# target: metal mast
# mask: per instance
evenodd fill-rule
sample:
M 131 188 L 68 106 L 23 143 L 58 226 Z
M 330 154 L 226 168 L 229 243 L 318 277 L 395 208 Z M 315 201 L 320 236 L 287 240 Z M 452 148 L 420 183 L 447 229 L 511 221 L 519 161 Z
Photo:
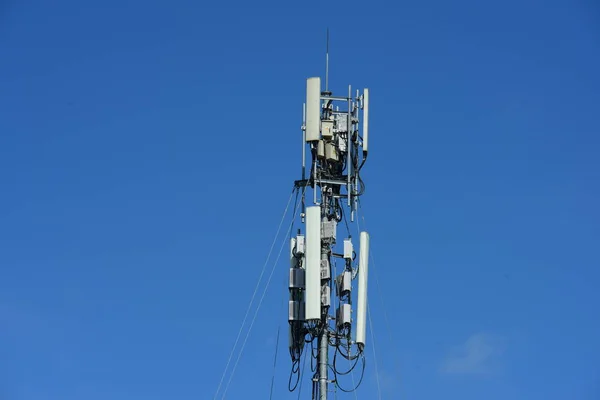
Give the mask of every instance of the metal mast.
M 312 373 L 312 400 L 326 400 L 332 384 L 334 390 L 343 387 L 346 392 L 351 384 L 340 385 L 339 380 L 352 369 L 361 362 L 364 370 L 364 355 L 366 327 L 369 236 L 367 232 L 360 232 L 360 253 L 358 259 L 350 235 L 338 243 L 337 224 L 354 220 L 359 198 L 364 192 L 365 186 L 360 174 L 368 155 L 368 124 L 369 90 L 357 91 L 354 96 L 349 85 L 347 96 L 335 96 L 329 90 L 328 74 L 329 44 L 327 45 L 326 86 L 322 92 L 320 76 L 308 78 L 306 84 L 306 102 L 303 108 L 302 179 L 295 181 L 295 186 L 301 191 L 303 211 L 301 216 L 305 231 L 300 230 L 290 243 L 289 304 L 289 348 L 292 361 L 292 376 L 290 380 L 290 391 L 295 390 L 301 381 L 301 357 L 317 358 Z M 357 302 L 353 316 L 353 286 L 357 286 Z M 346 359 L 343 366 L 339 365 L 341 359 Z M 306 177 L 306 166 L 310 172 Z

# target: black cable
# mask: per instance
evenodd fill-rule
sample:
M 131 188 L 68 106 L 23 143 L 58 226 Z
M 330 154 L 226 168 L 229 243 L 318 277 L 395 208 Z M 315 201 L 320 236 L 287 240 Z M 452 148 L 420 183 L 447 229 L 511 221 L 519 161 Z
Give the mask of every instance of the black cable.
M 363 151 L 363 158 L 361 164 L 358 169 L 360 171 L 364 165 L 367 159 L 367 154 L 369 154 Z
M 304 375 L 304 373 L 306 362 L 306 354 L 302 363 L 302 367 L 300 371 L 300 386 L 298 391 L 298 395 L 297 399 L 299 400 L 301 396 L 302 390 L 302 379 Z
M 357 178 L 359 182 L 360 186 L 359 192 L 358 192 L 357 196 L 361 196 L 365 192 L 366 188 L 366 186 L 364 182 L 360 176 L 360 174 L 357 174 Z
M 289 322 L 290 328 L 290 330 L 292 338 L 292 343 L 297 344 L 298 342 L 298 333 L 302 332 L 299 332 L 299 328 L 296 321 L 291 321 Z M 298 347 L 294 346 L 293 348 L 290 348 L 290 355 L 292 359 L 292 363 L 293 362 L 300 358 L 303 352 L 303 347 Z
M 356 355 L 352 356 L 351 354 L 345 354 L 340 350 L 339 349 L 339 353 L 346 359 L 350 361 L 354 360 L 360 356 L 361 355 L 361 351 L 359 351 Z M 350 349 L 348 349 L 348 353 L 350 353 Z
M 347 231 L 349 237 L 351 236 L 350 231 L 349 225 L 347 220 L 346 213 L 342 211 L 343 218 L 344 219 Z M 340 210 L 343 210 L 343 207 L 339 207 L 342 209 Z
M 312 372 L 316 372 L 316 365 L 313 365 L 313 361 L 317 358 L 316 357 L 314 353 L 314 347 L 313 342 L 314 344 L 314 337 L 313 340 L 310 341 L 311 345 L 311 370 Z
M 338 351 L 341 355 L 341 353 L 339 350 L 339 345 L 338 347 L 337 345 L 335 353 L 334 351 L 333 363 L 334 369 L 335 369 L 337 374 L 342 375 L 347 375 L 351 373 L 357 365 L 360 358 L 359 357 L 361 353 L 357 354 L 357 357 L 355 357 L 355 362 L 351 365 L 350 369 L 344 372 L 340 372 L 337 366 L 336 359 L 337 361 L 337 355 Z M 348 358 L 347 358 L 346 359 L 350 361 L 352 360 Z
M 364 354 L 361 348 L 359 346 L 359 353 L 354 356 L 349 355 L 348 357 L 340 350 L 340 346 L 343 345 L 342 341 L 337 338 L 336 339 L 337 342 L 332 365 L 332 369 L 334 373 L 336 385 L 341 391 L 346 392 L 350 392 L 354 391 L 359 387 L 362 382 L 364 376 L 365 364 Z M 361 374 L 361 378 L 355 388 L 348 390 L 343 387 L 339 384 L 339 380 L 338 375 L 343 376 L 352 373 L 361 358 L 363 361 L 363 368 Z M 356 359 L 356 360 L 353 364 L 348 371 L 342 372 L 337 368 L 337 355 L 338 351 L 345 358 L 349 360 Z M 347 341 L 348 350 L 350 350 L 350 345 Z M 362 358 L 359 357 L 362 355 Z
M 339 381 L 337 377 L 337 372 L 336 374 L 334 370 L 335 382 L 336 380 L 336 386 L 342 391 L 346 393 L 350 393 L 353 392 L 358 389 L 358 388 L 362 383 L 364 377 L 365 367 L 365 360 L 364 355 L 361 359 L 363 363 L 362 364 L 361 376 L 358 383 L 356 385 L 353 389 L 348 390 L 343 388 L 339 383 Z
M 338 223 L 342 221 L 345 217 L 345 215 L 343 211 L 343 207 L 340 204 L 339 198 L 336 198 L 335 201 L 335 218 Z
M 300 362 L 299 358 L 298 360 L 294 361 L 292 365 L 292 369 L 290 373 L 288 384 L 288 389 L 291 393 L 292 392 L 297 388 L 300 381 L 300 369 L 299 365 L 297 369 L 295 369 L 295 365 L 300 363 Z M 295 375 L 299 376 L 297 377 L 296 382 L 292 388 L 292 377 Z

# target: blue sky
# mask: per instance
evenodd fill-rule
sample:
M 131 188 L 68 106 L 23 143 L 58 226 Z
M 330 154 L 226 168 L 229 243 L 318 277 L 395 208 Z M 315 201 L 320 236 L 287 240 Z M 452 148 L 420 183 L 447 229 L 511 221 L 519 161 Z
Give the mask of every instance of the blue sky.
M 300 165 L 300 122 L 306 77 L 323 74 L 325 27 L 331 28 L 331 89 L 343 94 L 348 85 L 371 88 L 371 155 L 364 172 L 367 191 L 363 203 L 366 226 L 372 235 L 374 264 L 370 292 L 378 366 L 370 353 L 359 399 L 377 398 L 377 375 L 384 399 L 532 400 L 595 399 L 600 395 L 600 271 L 600 157 L 600 6 L 592 0 L 502 1 L 345 2 L 344 6 L 314 2 L 72 1 L 2 1 L 0 7 L 0 398 L 13 400 L 80 399 L 212 399 Z M 285 328 L 285 310 L 281 310 L 287 262 L 280 260 L 228 393 L 228 399 L 268 399 L 277 327 Z M 290 365 L 285 350 L 287 336 L 282 329 L 274 398 L 297 398 L 286 390 Z

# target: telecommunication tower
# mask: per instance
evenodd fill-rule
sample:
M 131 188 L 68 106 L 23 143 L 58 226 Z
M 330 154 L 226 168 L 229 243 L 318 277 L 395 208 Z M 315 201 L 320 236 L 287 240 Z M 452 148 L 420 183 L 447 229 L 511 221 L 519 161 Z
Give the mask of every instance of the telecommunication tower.
M 328 87 L 328 61 L 327 64 L 324 91 L 320 77 L 309 77 L 306 82 L 306 101 L 303 107 L 302 142 L 302 179 L 295 181 L 295 185 L 302 194 L 302 208 L 301 219 L 304 226 L 290 242 L 289 297 L 289 347 L 292 363 L 289 391 L 295 391 L 301 378 L 301 357 L 311 357 L 312 372 L 312 399 L 327 400 L 330 388 L 351 391 L 339 384 L 339 377 L 347 375 L 361 360 L 364 374 L 364 356 L 366 332 L 369 243 L 369 233 L 362 231 L 359 235 L 359 250 L 357 258 L 352 237 L 338 238 L 337 227 L 342 221 L 355 220 L 359 198 L 365 192 L 361 172 L 368 155 L 369 115 L 369 89 L 353 93 L 350 85 L 346 96 L 334 96 Z

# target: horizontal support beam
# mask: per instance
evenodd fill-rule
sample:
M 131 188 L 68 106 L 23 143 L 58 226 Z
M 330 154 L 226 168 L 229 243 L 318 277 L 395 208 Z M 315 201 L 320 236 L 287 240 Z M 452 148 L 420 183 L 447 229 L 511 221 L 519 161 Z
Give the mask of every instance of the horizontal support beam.
M 322 179 L 317 179 L 316 182 L 318 184 L 322 184 L 335 185 L 344 186 L 348 185 L 346 180 L 347 176 L 341 176 L 342 180 Z M 298 188 L 301 187 L 313 186 L 313 180 L 312 178 L 310 179 L 303 179 L 294 181 L 294 186 Z
M 321 184 L 322 183 L 332 185 L 346 186 L 347 185 L 347 181 L 345 180 L 339 180 L 321 179 L 317 179 L 317 183 Z M 344 178 L 345 178 L 345 176 L 341 177 Z
M 320 96 L 321 100 L 328 100 L 339 101 L 343 101 L 347 102 L 349 100 L 353 100 L 350 98 L 343 97 L 329 96 Z

